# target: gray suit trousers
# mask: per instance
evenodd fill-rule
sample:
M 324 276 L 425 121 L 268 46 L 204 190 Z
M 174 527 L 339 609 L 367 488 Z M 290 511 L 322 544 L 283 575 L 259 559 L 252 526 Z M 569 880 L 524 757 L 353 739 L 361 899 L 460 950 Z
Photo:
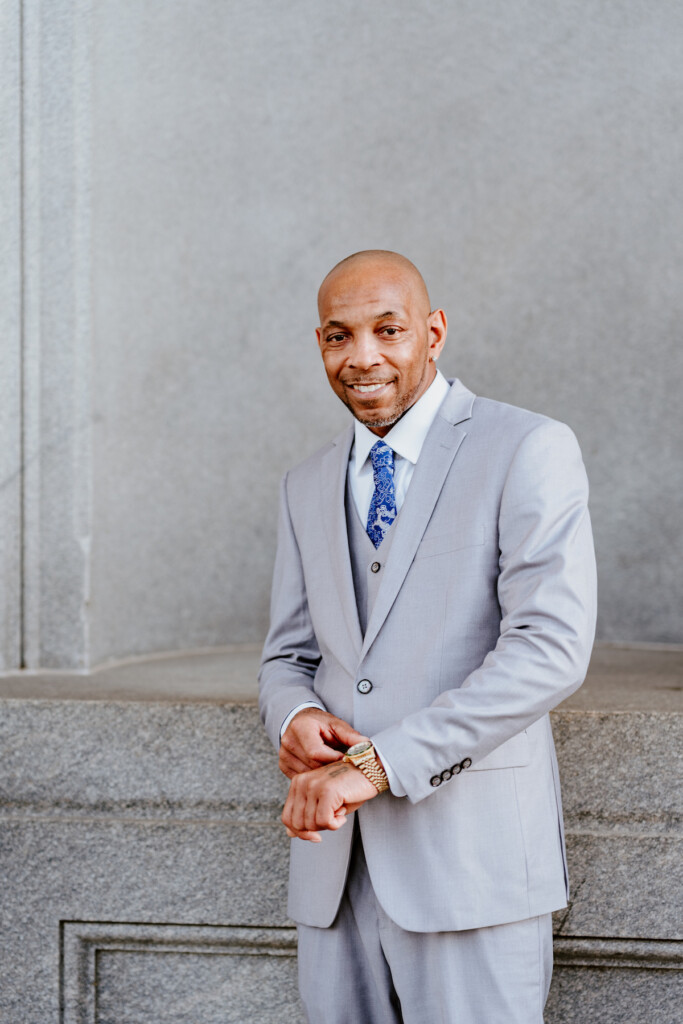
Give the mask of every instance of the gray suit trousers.
M 552 927 L 550 914 L 492 927 L 450 932 L 417 933 L 403 930 L 388 917 L 377 900 L 366 867 L 360 833 L 357 828 L 347 884 L 336 920 L 329 929 L 299 925 L 299 977 L 301 994 L 310 1024 L 433 1024 L 543 1024 L 543 1012 L 552 974 Z

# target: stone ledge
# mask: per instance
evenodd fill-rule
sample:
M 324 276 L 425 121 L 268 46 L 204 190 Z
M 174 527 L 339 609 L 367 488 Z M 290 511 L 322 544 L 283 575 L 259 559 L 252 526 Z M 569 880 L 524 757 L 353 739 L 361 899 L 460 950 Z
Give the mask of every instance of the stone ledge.
M 89 673 L 47 672 L 17 672 L 0 674 L 0 700 L 38 701 L 36 700 L 183 703 L 239 703 L 256 704 L 258 697 L 256 677 L 260 658 L 261 645 L 247 644 L 131 659 L 99 668 Z
M 287 785 L 277 771 L 274 753 L 258 721 L 255 703 L 258 650 L 255 646 L 135 661 L 105 669 L 90 676 L 21 673 L 0 677 L 0 817 L 12 818 L 69 816 L 251 821 L 277 821 Z M 585 686 L 551 714 L 562 775 L 567 830 L 584 835 L 674 836 L 683 815 L 683 801 L 679 789 L 668 783 L 683 753 L 683 650 L 661 651 L 609 647 L 596 649 Z
M 248 644 L 140 658 L 105 666 L 86 674 L 54 672 L 14 672 L 0 675 L 0 700 L 62 700 L 182 703 L 255 703 L 257 699 L 256 677 L 261 645 Z M 662 647 L 639 645 L 595 645 L 585 684 L 557 710 L 589 712 L 657 711 L 683 713 L 683 647 Z

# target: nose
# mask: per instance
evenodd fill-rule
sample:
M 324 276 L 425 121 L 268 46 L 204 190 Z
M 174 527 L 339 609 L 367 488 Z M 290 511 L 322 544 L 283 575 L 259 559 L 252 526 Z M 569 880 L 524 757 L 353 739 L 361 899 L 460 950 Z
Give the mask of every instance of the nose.
M 369 331 L 358 334 L 354 340 L 353 348 L 350 353 L 348 366 L 355 368 L 365 370 L 380 364 L 382 360 L 381 353 L 378 341 L 373 332 Z

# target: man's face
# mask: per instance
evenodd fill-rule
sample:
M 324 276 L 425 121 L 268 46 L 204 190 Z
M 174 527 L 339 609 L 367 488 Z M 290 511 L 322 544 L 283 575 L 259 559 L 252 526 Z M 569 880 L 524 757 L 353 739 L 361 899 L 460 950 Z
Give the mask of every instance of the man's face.
M 361 261 L 333 272 L 323 285 L 319 298 L 321 325 L 316 332 L 328 379 L 332 388 L 357 419 L 379 436 L 384 436 L 395 422 L 417 401 L 430 385 L 436 373 L 434 362 L 442 348 L 446 334 L 446 321 L 442 309 L 430 313 L 425 289 L 405 271 L 382 262 L 375 264 Z

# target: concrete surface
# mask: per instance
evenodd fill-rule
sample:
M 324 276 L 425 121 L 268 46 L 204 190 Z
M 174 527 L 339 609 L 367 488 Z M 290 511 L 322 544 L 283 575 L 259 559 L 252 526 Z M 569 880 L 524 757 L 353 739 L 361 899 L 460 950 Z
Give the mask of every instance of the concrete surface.
M 0 187 L 9 214 L 2 240 L 3 280 L 0 416 L 9 420 L 0 465 L 0 565 L 7 579 L 0 620 L 3 666 L 77 669 L 136 654 L 259 640 L 265 631 L 278 480 L 282 472 L 337 430 L 346 415 L 325 382 L 313 339 L 316 284 L 334 261 L 359 247 L 380 246 L 403 250 L 419 264 L 452 325 L 442 365 L 480 393 L 530 407 L 570 422 L 581 441 L 590 475 L 601 584 L 599 634 L 601 640 L 683 642 L 680 507 L 683 473 L 680 457 L 683 294 L 677 280 L 683 249 L 681 62 L 683 11 L 676 1 L 604 4 L 443 0 L 326 4 L 303 0 L 287 5 L 149 0 L 131 6 L 108 0 L 1 0 L 3 87 L 0 128 L 7 147 Z

